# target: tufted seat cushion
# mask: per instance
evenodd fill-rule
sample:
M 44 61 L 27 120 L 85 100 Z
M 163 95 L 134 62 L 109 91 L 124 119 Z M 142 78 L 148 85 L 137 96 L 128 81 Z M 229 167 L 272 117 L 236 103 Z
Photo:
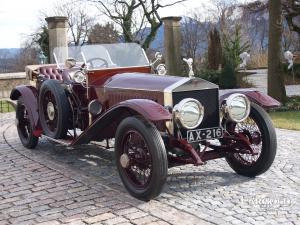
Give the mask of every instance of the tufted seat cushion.
M 44 75 L 46 79 L 63 80 L 62 74 L 58 71 L 56 66 L 43 66 L 45 67 L 40 67 L 40 74 L 43 74 Z

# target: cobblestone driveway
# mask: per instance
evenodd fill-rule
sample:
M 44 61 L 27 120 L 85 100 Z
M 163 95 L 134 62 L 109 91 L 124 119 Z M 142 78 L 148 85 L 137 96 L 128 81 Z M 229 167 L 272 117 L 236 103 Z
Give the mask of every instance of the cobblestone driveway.
M 276 160 L 272 168 L 265 174 L 254 179 L 247 178 L 236 175 L 223 160 L 212 161 L 203 167 L 185 166 L 169 169 L 169 177 L 162 194 L 158 198 L 147 203 L 139 201 L 129 196 L 122 185 L 113 162 L 113 152 L 93 146 L 84 146 L 74 149 L 69 149 L 41 140 L 36 150 L 28 150 L 23 148 L 18 139 L 12 114 L 0 114 L 0 224 L 35 224 L 39 223 L 48 224 L 132 224 L 258 224 L 300 224 L 300 132 L 277 130 L 279 147 Z

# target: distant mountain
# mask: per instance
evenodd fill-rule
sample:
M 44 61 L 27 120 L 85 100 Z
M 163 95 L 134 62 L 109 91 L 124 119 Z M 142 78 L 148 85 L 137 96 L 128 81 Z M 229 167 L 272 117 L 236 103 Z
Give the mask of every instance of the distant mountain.
M 14 72 L 15 68 L 15 59 L 19 53 L 20 51 L 20 49 L 18 48 L 3 48 L 1 49 L 0 50 L 0 73 L 3 73 Z
M 0 48 L 0 59 L 3 58 L 15 58 L 19 53 L 21 49 L 19 48 Z
M 242 28 L 246 38 L 249 40 L 252 46 L 252 49 L 261 48 L 266 49 L 268 45 L 268 23 L 269 19 L 267 13 L 263 12 L 252 13 L 250 16 L 248 13 L 247 18 L 244 18 L 242 12 L 238 8 L 234 14 L 234 18 L 231 19 L 239 21 L 239 23 L 243 24 L 243 28 Z M 161 26 L 158 31 L 156 36 L 153 42 L 151 43 L 150 48 L 163 52 L 164 46 L 164 26 Z M 206 37 L 202 37 L 202 41 L 198 47 L 197 51 L 199 55 L 203 55 L 207 48 L 208 43 L 207 42 Z M 196 26 L 197 21 L 189 17 L 183 17 L 181 21 L 181 28 L 185 27 L 185 21 L 189 21 L 189 26 Z M 220 27 L 220 25 L 209 21 L 206 21 L 201 24 L 208 29 L 212 26 Z M 150 28 L 148 27 L 141 31 L 144 36 L 150 32 Z M 237 23 L 232 23 L 232 31 Z M 206 33 L 201 35 L 207 35 Z
M 164 26 L 161 26 L 158 31 L 156 36 L 152 43 L 151 42 L 150 48 L 156 50 L 163 52 L 164 48 Z M 183 17 L 181 21 L 181 28 L 183 29 L 186 20 L 187 21 L 189 21 L 192 25 L 194 22 L 194 26 L 196 26 L 197 21 L 189 17 Z M 200 44 L 198 51 L 200 54 L 204 53 L 204 49 L 208 48 L 207 47 L 207 43 L 205 42 L 204 44 L 204 42 Z M 149 27 L 147 27 L 143 29 L 145 30 L 140 31 L 141 36 L 143 36 L 144 37 L 151 32 Z M 209 22 L 204 22 L 204 26 L 207 26 L 211 23 Z M 141 37 L 140 38 L 138 34 L 138 39 L 141 39 Z M 184 41 L 183 39 L 182 41 Z

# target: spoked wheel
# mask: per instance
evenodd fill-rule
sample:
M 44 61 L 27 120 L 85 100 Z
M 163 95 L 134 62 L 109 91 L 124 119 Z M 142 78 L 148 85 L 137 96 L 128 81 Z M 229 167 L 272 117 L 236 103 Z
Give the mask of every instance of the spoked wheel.
M 39 97 L 39 108 L 40 122 L 42 127 L 45 134 L 53 138 L 64 138 L 66 135 L 69 126 L 69 122 L 72 114 L 71 113 L 70 106 L 65 92 L 61 85 L 55 80 L 48 80 L 43 82 L 40 92 Z
M 21 99 L 19 99 L 17 103 L 16 111 L 17 129 L 19 137 L 23 146 L 30 149 L 35 148 L 38 143 L 38 137 L 34 136 L 33 134 L 32 125 L 28 114 L 28 110 Z
M 167 174 L 167 165 L 168 165 L 165 147 L 162 139 L 156 127 L 148 122 L 136 117 L 130 117 L 123 120 L 117 129 L 115 146 L 116 156 L 116 162 L 120 176 L 126 188 L 130 194 L 139 199 L 147 201 L 159 195 L 166 180 Z
M 233 132 L 241 134 L 251 143 L 250 147 L 252 148 L 253 154 L 237 153 L 229 154 L 226 159 L 231 168 L 239 174 L 251 177 L 253 177 L 263 173 L 269 169 L 273 162 L 276 154 L 277 144 L 276 133 L 270 118 L 268 114 L 259 106 L 253 103 L 252 103 L 251 107 L 251 111 L 249 117 L 244 121 L 240 123 L 235 123 L 230 126 L 232 130 L 228 132 Z
M 41 104 L 43 105 L 43 112 L 42 112 L 45 116 L 45 122 L 50 131 L 54 133 L 56 131 L 58 124 L 58 118 L 57 105 L 55 100 L 55 96 L 53 94 L 50 90 L 47 90 L 44 95 L 44 100 Z

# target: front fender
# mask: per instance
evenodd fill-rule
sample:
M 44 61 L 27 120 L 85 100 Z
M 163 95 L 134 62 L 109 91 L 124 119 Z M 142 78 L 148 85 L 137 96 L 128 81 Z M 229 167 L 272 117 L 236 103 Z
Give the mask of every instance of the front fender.
M 121 107 L 122 108 L 130 108 L 130 109 L 135 111 L 146 119 L 150 121 L 157 121 L 170 120 L 172 117 L 169 111 L 166 109 L 161 105 L 151 100 L 143 99 L 132 99 L 130 100 L 124 101 L 117 105 L 117 108 Z
M 28 112 L 28 115 L 31 122 L 34 133 L 38 137 L 40 132 L 39 125 L 38 105 L 37 95 L 38 95 L 37 89 L 35 87 L 28 85 L 19 85 L 21 86 L 17 86 L 11 91 L 10 98 L 12 100 L 16 100 L 21 99 L 25 106 Z
M 281 106 L 281 103 L 268 95 L 256 90 L 244 89 L 236 89 L 234 90 L 220 90 L 220 95 L 219 100 L 220 104 L 230 95 L 236 93 L 240 93 L 246 95 L 249 99 L 250 101 L 255 103 L 266 109 L 276 108 Z
M 86 144 L 92 141 L 100 141 L 106 138 L 113 138 L 118 124 L 126 117 L 135 115 L 139 115 L 148 120 L 153 122 L 170 120 L 172 117 L 171 113 L 161 105 L 153 101 L 144 99 L 133 99 L 124 101 L 118 104 L 106 112 L 94 121 L 80 136 L 71 143 L 72 146 L 82 144 Z

